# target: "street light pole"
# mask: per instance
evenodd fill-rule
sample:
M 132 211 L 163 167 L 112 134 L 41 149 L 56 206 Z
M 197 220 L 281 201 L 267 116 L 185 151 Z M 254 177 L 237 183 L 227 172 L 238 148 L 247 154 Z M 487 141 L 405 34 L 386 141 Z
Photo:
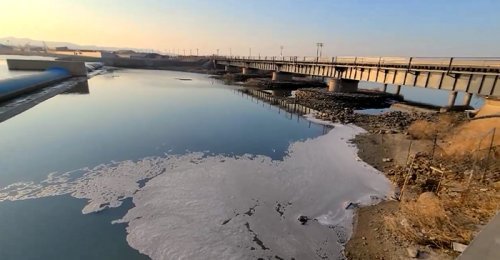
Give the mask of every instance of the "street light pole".
M 322 55 L 322 48 L 324 44 L 320 42 L 318 43 L 316 43 L 317 49 L 317 58 L 320 58 Z
M 284 45 L 280 46 L 280 56 L 283 57 L 283 52 L 284 46 L 282 46 Z

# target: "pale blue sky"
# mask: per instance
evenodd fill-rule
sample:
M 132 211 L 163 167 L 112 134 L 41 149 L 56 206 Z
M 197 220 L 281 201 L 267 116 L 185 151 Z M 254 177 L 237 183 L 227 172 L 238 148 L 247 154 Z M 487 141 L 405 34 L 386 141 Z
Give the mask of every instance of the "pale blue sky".
M 0 8 L 0 36 L 13 36 L 110 46 L 146 48 L 164 50 L 181 49 L 200 49 L 200 53 L 211 54 L 220 49 L 220 54 L 228 54 L 231 47 L 233 54 L 248 55 L 250 47 L 253 55 L 279 55 L 279 46 L 284 44 L 284 55 L 314 56 L 316 51 L 315 42 L 324 42 L 324 55 L 361 55 L 378 56 L 387 55 L 420 56 L 500 56 L 500 1 L 490 0 L 344 0 L 245 0 L 141 0 L 76 0 L 72 1 L 56 0 L 2 0 L 2 5 L 11 8 Z

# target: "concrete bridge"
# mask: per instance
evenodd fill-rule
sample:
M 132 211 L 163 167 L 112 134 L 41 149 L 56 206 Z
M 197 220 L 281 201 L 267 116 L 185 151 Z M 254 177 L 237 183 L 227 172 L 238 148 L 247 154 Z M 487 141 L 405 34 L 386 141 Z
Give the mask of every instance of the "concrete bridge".
M 402 85 L 408 86 L 447 90 L 450 91 L 448 106 L 453 107 L 456 100 L 457 92 L 465 92 L 463 105 L 469 105 L 473 94 L 496 98 L 500 98 L 500 58 L 434 58 L 412 57 L 342 57 L 322 58 L 294 57 L 214 57 L 216 64 L 226 66 L 226 70 L 235 67 L 241 68 L 243 74 L 250 73 L 254 70 L 264 70 L 273 71 L 273 80 L 288 80 L 293 74 L 323 77 L 328 78 L 329 90 L 337 92 L 352 92 L 357 90 L 359 81 L 365 81 L 383 83 L 385 92 L 388 84 L 395 85 L 398 95 Z

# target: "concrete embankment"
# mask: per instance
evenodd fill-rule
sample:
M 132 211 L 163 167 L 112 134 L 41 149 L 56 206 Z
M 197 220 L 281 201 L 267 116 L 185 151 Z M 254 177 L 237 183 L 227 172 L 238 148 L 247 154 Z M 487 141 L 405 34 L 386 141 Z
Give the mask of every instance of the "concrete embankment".
M 11 59 L 7 59 L 7 62 L 9 70 L 22 70 L 43 71 L 49 69 L 55 68 L 59 68 L 67 70 L 71 76 L 87 76 L 87 68 L 84 62 L 57 61 L 43 60 L 27 60 Z
M 208 59 L 144 59 L 122 58 L 113 58 L 103 58 L 104 65 L 109 66 L 125 68 L 146 69 L 170 70 L 183 71 L 193 71 L 191 72 L 205 71 L 204 67 L 211 61 Z

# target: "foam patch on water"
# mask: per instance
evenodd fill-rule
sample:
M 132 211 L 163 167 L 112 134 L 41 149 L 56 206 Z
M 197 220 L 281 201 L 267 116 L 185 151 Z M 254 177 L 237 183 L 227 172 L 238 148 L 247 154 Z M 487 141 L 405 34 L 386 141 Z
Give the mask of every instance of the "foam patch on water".
M 317 118 L 317 113 L 308 113 L 310 114 L 306 114 L 302 116 L 306 118 L 306 120 L 307 120 L 317 124 L 325 125 L 330 126 L 335 126 L 336 124 L 330 121 L 324 120 Z
M 125 161 L 62 174 L 52 174 L 42 183 L 19 183 L 0 189 L 0 201 L 27 199 L 71 193 L 73 197 L 89 199 L 82 213 L 96 212 L 106 208 L 119 206 L 123 198 L 132 197 L 135 205 L 123 218 L 113 223 L 128 223 L 128 244 L 154 259 L 246 259 L 262 258 L 305 259 L 338 258 L 342 256 L 342 244 L 346 242 L 352 232 L 352 210 L 346 209 L 346 203 L 372 204 L 388 194 L 391 189 L 389 181 L 370 166 L 357 160 L 356 148 L 346 141 L 364 130 L 354 126 L 336 125 L 334 129 L 324 136 L 292 144 L 286 157 L 281 161 L 274 161 L 265 156 L 243 156 L 239 157 L 211 156 L 201 153 L 190 153 L 186 155 L 145 158 L 139 161 Z M 308 216 L 310 220 L 304 226 L 297 220 L 300 215 Z

